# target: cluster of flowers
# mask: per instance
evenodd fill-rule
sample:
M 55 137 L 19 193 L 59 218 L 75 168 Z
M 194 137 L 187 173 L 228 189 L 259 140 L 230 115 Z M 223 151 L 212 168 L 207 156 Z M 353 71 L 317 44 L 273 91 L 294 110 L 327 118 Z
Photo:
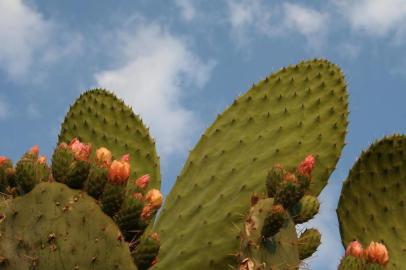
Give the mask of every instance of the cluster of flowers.
M 123 155 L 119 160 L 113 160 L 113 156 L 110 150 L 104 147 L 96 149 L 95 162 L 108 169 L 108 181 L 114 184 L 126 184 L 130 176 L 131 165 L 130 164 L 130 155 L 128 154 Z M 161 207 L 163 201 L 163 197 L 160 191 L 156 189 L 150 189 L 144 196 L 143 192 L 134 192 L 133 198 L 145 203 L 141 216 L 142 219 L 150 219 L 155 210 Z M 86 144 L 81 142 L 76 138 L 69 143 L 69 145 L 62 143 L 59 147 L 65 147 L 71 150 L 77 160 L 88 161 L 92 148 L 90 144 Z M 150 182 L 150 176 L 147 174 L 140 177 L 133 182 L 136 187 L 139 191 L 144 191 Z
M 383 244 L 376 242 L 371 242 L 369 246 L 365 249 L 363 249 L 362 245 L 358 241 L 354 241 L 350 243 L 349 243 L 346 250 L 345 255 L 346 256 L 353 256 L 358 258 L 365 259 L 370 262 L 372 263 L 376 263 L 380 265 L 385 266 L 387 265 L 389 261 L 389 257 L 388 252 L 384 244 Z

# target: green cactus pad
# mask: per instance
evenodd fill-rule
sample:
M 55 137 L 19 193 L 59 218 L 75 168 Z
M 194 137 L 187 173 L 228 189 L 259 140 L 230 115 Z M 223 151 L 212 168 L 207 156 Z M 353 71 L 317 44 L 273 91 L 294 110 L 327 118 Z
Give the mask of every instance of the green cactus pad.
M 148 270 L 156 257 L 159 251 L 160 247 L 160 241 L 156 237 L 154 238 L 153 234 L 151 235 L 143 236 L 140 240 L 140 242 L 134 251 L 133 254 L 134 261 L 138 267 L 139 270 Z
M 12 200 L 3 201 L 0 206 L 1 215 L 0 232 L 0 256 L 5 264 L 0 267 L 2 269 L 24 270 L 28 269 L 43 270 L 89 269 L 108 270 L 114 269 L 131 270 L 137 269 L 133 263 L 128 244 L 119 238 L 119 230 L 112 220 L 105 215 L 93 199 L 82 192 L 71 189 L 61 183 L 39 183 L 30 193 Z
M 59 137 L 59 143 L 64 142 L 69 143 L 72 139 L 76 137 L 81 141 L 85 143 L 91 143 L 94 150 L 100 147 L 104 147 L 108 148 L 116 159 L 120 158 L 124 154 L 129 153 L 131 157 L 131 179 L 136 179 L 145 174 L 150 174 L 151 177 L 150 188 L 160 188 L 160 171 L 159 158 L 156 153 L 155 142 L 150 136 L 148 130 L 145 126 L 140 118 L 127 106 L 113 94 L 103 89 L 93 89 L 82 94 L 71 107 L 64 120 Z M 132 190 L 133 186 L 130 180 L 127 189 Z
M 368 246 L 371 241 L 383 242 L 388 249 L 390 261 L 386 269 L 404 269 L 406 262 L 406 247 L 404 239 L 406 239 L 406 217 L 406 136 L 395 135 L 383 139 L 371 145 L 367 151 L 363 152 L 358 160 L 350 171 L 348 177 L 344 183 L 337 210 L 342 241 L 344 246 L 356 239 L 364 246 Z
M 300 236 L 298 240 L 299 253 L 299 257 L 302 261 L 303 260 L 312 256 L 314 252 L 316 252 L 321 242 L 321 236 L 320 232 L 316 229 L 306 229 Z
M 338 270 L 364 270 L 365 268 L 366 263 L 365 259 L 360 258 L 351 256 L 344 256 L 341 260 L 339 266 L 338 265 Z
M 45 164 L 41 164 L 37 162 L 37 157 L 34 157 L 30 154 L 26 154 L 16 163 L 16 170 L 15 179 L 17 186 L 19 194 L 24 194 L 30 192 L 34 188 L 36 184 L 40 183 L 42 181 L 48 181 L 50 176 L 50 168 Z
M 245 94 L 237 99 L 225 112 L 218 116 L 213 125 L 207 129 L 190 155 L 183 169 L 167 199 L 156 227 L 161 237 L 162 244 L 157 265 L 152 269 L 225 269 L 236 266 L 234 255 L 238 251 L 239 241 L 238 237 L 244 221 L 244 215 L 248 212 L 250 196 L 254 192 L 265 192 L 264 180 L 270 168 L 275 164 L 284 164 L 287 168 L 298 165 L 309 153 L 316 157 L 316 166 L 312 173 L 311 194 L 317 196 L 325 185 L 338 160 L 343 146 L 347 123 L 347 100 L 346 83 L 340 69 L 335 65 L 325 60 L 310 60 L 281 70 L 255 85 Z

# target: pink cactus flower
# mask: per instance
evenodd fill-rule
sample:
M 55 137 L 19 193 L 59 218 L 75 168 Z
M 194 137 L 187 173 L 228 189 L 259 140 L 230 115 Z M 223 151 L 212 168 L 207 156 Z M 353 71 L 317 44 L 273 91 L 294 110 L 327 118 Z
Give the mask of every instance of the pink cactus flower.
M 47 160 L 46 156 L 40 156 L 37 161 L 39 164 L 45 165 L 47 162 Z
M 138 192 L 134 192 L 133 194 L 133 198 L 139 201 L 143 201 L 144 200 L 143 195 L 142 193 Z
M 7 162 L 8 160 L 8 158 L 4 156 L 0 156 L 0 166 L 1 166 Z
M 111 151 L 104 147 L 102 147 L 96 150 L 96 160 L 105 166 L 108 167 L 111 165 L 112 159 L 112 155 Z
M 110 182 L 117 184 L 124 184 L 127 182 L 130 175 L 130 165 L 127 161 L 122 161 L 114 160 L 110 166 L 108 173 L 108 178 Z
M 126 162 L 128 162 L 129 164 L 130 160 L 130 155 L 128 154 L 126 154 L 122 156 L 120 160 Z
M 367 249 L 366 248 L 364 252 L 368 260 L 368 261 L 373 262 L 379 264 L 383 266 L 386 266 L 389 261 L 389 257 L 388 252 L 384 244 L 379 243 L 375 242 L 371 242 Z
M 315 160 L 314 156 L 310 154 L 300 163 L 297 169 L 297 171 L 301 174 L 306 176 L 310 176 L 313 169 L 315 165 Z
M 36 156 L 38 156 L 39 152 L 39 147 L 38 145 L 34 145 L 29 151 L 30 153 Z
M 89 157 L 91 150 L 91 145 L 82 143 L 76 138 L 75 138 L 70 142 L 69 146 L 70 150 L 74 153 L 75 158 L 78 160 L 87 161 Z
M 150 179 L 150 178 L 149 174 L 145 174 L 147 175 L 144 175 L 138 178 L 135 182 L 135 184 L 138 188 L 143 189 L 147 187 L 149 183 Z
M 357 241 L 352 241 L 352 242 L 348 244 L 345 254 L 346 256 L 350 256 L 359 257 L 359 258 L 363 256 L 363 252 L 364 252 L 362 245 Z
M 145 196 L 145 201 L 155 209 L 157 209 L 161 207 L 163 201 L 163 197 L 162 194 L 159 190 L 155 189 L 150 189 Z

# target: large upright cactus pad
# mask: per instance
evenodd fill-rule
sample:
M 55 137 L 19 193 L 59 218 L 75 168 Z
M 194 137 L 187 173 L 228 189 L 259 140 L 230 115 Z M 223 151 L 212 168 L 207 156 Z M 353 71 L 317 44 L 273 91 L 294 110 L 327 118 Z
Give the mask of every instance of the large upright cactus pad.
M 347 179 L 344 183 L 337 211 L 343 245 L 345 246 L 353 240 L 357 240 L 365 246 L 372 241 L 376 241 L 384 243 L 388 249 L 390 260 L 386 270 L 404 269 L 406 262 L 406 196 L 406 136 L 394 136 L 385 138 L 371 145 L 368 150 L 363 153 L 350 171 Z
M 173 189 L 168 197 L 157 225 L 157 229 L 161 237 L 161 249 L 155 269 L 226 269 L 237 266 L 234 256 L 238 251 L 240 231 L 250 204 L 250 196 L 255 191 L 265 191 L 264 181 L 271 166 L 277 163 L 295 167 L 307 154 L 314 154 L 317 164 L 312 174 L 311 194 L 317 195 L 326 184 L 330 174 L 334 169 L 344 144 L 347 122 L 347 96 L 345 80 L 339 68 L 326 60 L 311 60 L 284 68 L 264 80 L 253 86 L 251 90 L 236 100 L 214 123 L 204 134 L 190 155 Z
M 43 270 L 89 269 L 106 270 L 137 270 L 133 262 L 128 245 L 120 236 L 119 229 L 110 218 L 103 213 L 95 200 L 82 192 L 68 188 L 63 183 L 39 183 L 29 194 L 10 200 L 3 200 L 0 205 L 0 269 L 24 270 L 28 269 Z
M 155 141 L 151 138 L 148 130 L 145 126 L 140 118 L 127 106 L 113 94 L 103 89 L 93 89 L 82 94 L 71 107 L 64 120 L 59 137 L 59 142 L 67 142 L 76 137 L 82 141 L 87 143 L 91 143 L 94 148 L 102 147 L 106 147 L 111 150 L 115 158 L 119 158 L 123 154 L 129 153 L 131 157 L 131 179 L 135 179 L 145 174 L 150 174 L 151 180 L 149 187 L 154 188 L 160 188 L 160 173 L 159 158 L 156 152 Z M 131 187 L 131 180 L 128 186 Z

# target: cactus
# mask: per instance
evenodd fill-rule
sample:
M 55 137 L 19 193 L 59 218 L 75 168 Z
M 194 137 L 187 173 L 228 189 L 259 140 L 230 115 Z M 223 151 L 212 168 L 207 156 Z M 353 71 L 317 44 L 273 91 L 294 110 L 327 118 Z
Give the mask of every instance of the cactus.
M 34 147 L 25 153 L 21 159 L 17 162 L 15 170 L 15 180 L 19 194 L 24 194 L 30 192 L 36 185 L 42 181 L 48 181 L 50 176 L 50 170 L 46 163 L 40 161 L 38 154 L 39 149 L 38 146 L 34 146 Z
M 106 90 L 100 89 L 92 89 L 82 94 L 70 108 L 63 122 L 59 136 L 59 143 L 68 142 L 75 138 L 88 143 L 92 144 L 94 149 L 105 147 L 112 151 L 114 157 L 118 157 L 124 154 L 130 153 L 132 173 L 130 179 L 135 179 L 145 174 L 151 174 L 151 179 L 150 188 L 160 188 L 160 170 L 159 159 L 156 152 L 155 145 L 155 141 L 150 137 L 148 129 L 144 125 L 141 119 L 133 113 L 133 111 L 114 95 Z M 127 186 L 128 191 L 134 191 L 132 184 Z
M 72 190 L 60 183 L 40 183 L 29 193 L 11 200 L 3 201 L 0 206 L 1 216 L 0 230 L 1 234 L 0 241 L 1 269 L 11 269 L 15 270 L 24 269 L 46 270 L 51 269 L 120 269 L 136 270 L 137 268 L 133 263 L 128 244 L 121 239 L 118 227 L 106 216 L 101 212 L 100 208 L 92 198 L 80 191 Z
M 152 265 L 156 263 L 156 257 L 159 251 L 160 247 L 160 241 L 157 233 L 150 233 L 143 237 L 140 241 L 133 253 L 134 262 L 135 262 L 139 270 L 146 270 Z
M 295 166 L 310 152 L 316 157 L 318 164 L 313 172 L 309 195 L 317 196 L 325 185 L 330 174 L 334 169 L 344 143 L 347 123 L 347 97 L 345 81 L 338 67 L 325 60 L 311 60 L 285 68 L 253 86 L 251 90 L 237 99 L 225 112 L 218 116 L 213 125 L 207 129 L 190 155 L 181 173 L 167 199 L 155 229 L 160 233 L 162 244 L 157 263 L 152 269 L 225 269 L 239 264 L 235 257 L 239 249 L 239 235 L 244 223 L 243 217 L 249 210 L 249 198 L 253 192 L 264 191 L 263 182 L 271 165 L 279 163 L 289 167 Z M 299 266 L 300 262 L 298 256 L 285 257 L 287 264 Z
M 405 257 L 403 243 L 404 228 L 406 227 L 405 219 L 401 218 L 406 215 L 405 199 L 397 194 L 406 194 L 406 171 L 404 167 L 406 163 L 406 136 L 400 135 L 394 135 L 383 139 L 374 143 L 364 152 L 361 155 L 349 173 L 348 177 L 344 183 L 337 210 L 342 240 L 344 246 L 355 239 L 364 245 L 372 241 L 378 240 L 387 246 L 390 256 L 390 261 L 386 269 L 390 270 L 395 269 L 403 269 L 405 262 Z
M 3 193 L 8 193 L 8 188 L 11 187 L 15 187 L 15 171 L 11 160 L 4 156 L 0 156 L 0 192 Z

